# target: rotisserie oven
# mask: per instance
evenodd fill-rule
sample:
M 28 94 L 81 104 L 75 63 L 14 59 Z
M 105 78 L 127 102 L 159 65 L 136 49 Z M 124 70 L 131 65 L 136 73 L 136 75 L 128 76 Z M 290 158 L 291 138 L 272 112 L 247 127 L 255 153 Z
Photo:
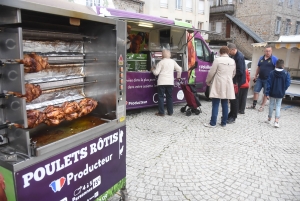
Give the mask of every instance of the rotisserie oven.
M 125 23 L 110 19 L 98 17 L 90 8 L 74 4 L 74 9 L 81 9 L 91 15 L 82 15 L 78 12 L 67 11 L 58 8 L 44 12 L 46 8 L 40 5 L 40 11 L 33 11 L 31 7 L 34 4 L 23 1 L 13 2 L 5 1 L 1 7 L 0 22 L 1 98 L 1 138 L 2 150 L 13 149 L 21 153 L 11 162 L 15 164 L 35 156 L 50 156 L 100 135 L 108 130 L 119 126 L 120 118 L 125 119 L 125 92 L 119 83 L 123 83 L 124 76 L 120 70 L 123 66 L 118 64 L 117 60 L 120 55 L 125 55 L 125 45 L 116 41 L 125 39 Z M 64 1 L 50 1 L 50 5 L 56 3 L 64 6 Z M 2 160 L 7 161 L 2 154 Z

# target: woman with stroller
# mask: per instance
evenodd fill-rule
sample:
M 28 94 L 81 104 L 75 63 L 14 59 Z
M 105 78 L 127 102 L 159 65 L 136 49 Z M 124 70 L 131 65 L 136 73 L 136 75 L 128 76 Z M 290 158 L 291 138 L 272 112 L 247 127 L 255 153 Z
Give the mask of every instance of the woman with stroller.
M 209 96 L 212 100 L 212 113 L 210 123 L 205 123 L 204 126 L 212 128 L 216 127 L 216 124 L 220 102 L 221 100 L 222 110 L 221 127 L 225 127 L 227 122 L 228 116 L 228 99 L 235 99 L 235 95 L 233 83 L 232 79 L 235 75 L 236 71 L 235 61 L 228 56 L 229 50 L 227 46 L 222 46 L 219 51 L 221 56 L 215 59 L 206 79 L 207 86 L 210 86 L 210 91 Z

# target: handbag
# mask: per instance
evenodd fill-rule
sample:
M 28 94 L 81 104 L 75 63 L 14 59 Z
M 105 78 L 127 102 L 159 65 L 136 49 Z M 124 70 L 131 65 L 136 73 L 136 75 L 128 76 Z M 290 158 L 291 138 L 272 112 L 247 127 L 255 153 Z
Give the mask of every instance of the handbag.
M 233 84 L 234 88 L 235 95 L 236 93 L 237 95 L 239 88 L 238 90 L 238 85 L 237 84 Z

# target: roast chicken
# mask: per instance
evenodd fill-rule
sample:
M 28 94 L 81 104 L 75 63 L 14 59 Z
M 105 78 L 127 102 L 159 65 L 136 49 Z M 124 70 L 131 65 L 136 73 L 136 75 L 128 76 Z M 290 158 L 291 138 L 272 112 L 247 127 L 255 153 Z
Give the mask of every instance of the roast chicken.
M 79 114 L 79 117 L 84 116 L 88 114 L 93 110 L 95 109 L 98 103 L 96 103 L 98 102 L 94 100 L 89 98 L 86 98 L 84 99 L 79 102 L 79 107 L 80 105 L 81 110 Z
M 77 118 L 78 118 L 79 114 L 79 113 L 81 110 L 81 109 L 78 103 L 76 102 L 65 102 L 62 106 L 63 111 L 65 115 L 65 119 L 68 121 L 71 121 Z
M 44 109 L 44 111 L 34 110 L 27 110 L 27 115 L 28 129 L 33 128 L 42 123 L 45 123 L 50 126 L 55 126 L 59 124 L 63 121 L 65 120 L 70 121 L 86 115 L 90 113 L 91 111 L 95 109 L 98 103 L 94 100 L 89 98 L 85 98 L 78 103 L 74 101 L 75 102 L 66 102 L 60 107 L 51 105 Z M 18 124 L 14 125 L 19 128 L 23 128 L 23 126 Z
M 24 64 L 24 71 L 27 73 L 31 73 L 38 72 L 47 68 L 49 68 L 48 58 L 44 58 L 41 56 L 34 53 L 29 53 L 31 54 L 24 54 L 24 58 L 20 60 L 15 60 L 18 62 L 22 64 Z
M 44 111 L 44 112 L 46 116 L 46 120 L 44 121 L 47 125 L 52 126 L 58 125 L 59 124 L 63 121 L 65 117 L 65 113 L 64 113 L 62 108 L 57 106 L 49 105 Z
M 45 113 L 42 112 L 38 110 L 27 110 L 27 118 L 28 128 L 33 128 L 42 123 L 45 121 L 46 117 Z
M 26 100 L 26 102 L 30 102 L 35 99 L 39 97 L 42 93 L 42 91 L 39 85 L 29 84 L 31 83 L 26 83 L 25 85 L 25 89 L 26 93 L 27 94 L 23 95 L 19 93 L 15 93 L 13 94 L 17 96 L 18 97 L 24 97 Z

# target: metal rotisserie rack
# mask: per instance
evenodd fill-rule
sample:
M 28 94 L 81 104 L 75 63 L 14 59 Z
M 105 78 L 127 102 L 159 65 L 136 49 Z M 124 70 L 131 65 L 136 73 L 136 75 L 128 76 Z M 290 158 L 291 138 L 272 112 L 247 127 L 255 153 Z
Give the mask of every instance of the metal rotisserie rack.
M 101 135 L 113 128 L 117 128 L 125 117 L 125 93 L 123 89 L 123 62 L 118 62 L 118 58 L 125 57 L 125 45 L 116 41 L 125 39 L 125 23 L 111 19 L 101 18 L 95 15 L 90 8 L 82 6 L 83 12 L 92 14 L 91 16 L 85 15 L 80 16 L 74 12 L 63 12 L 58 9 L 51 11 L 41 12 L 47 8 L 42 7 L 40 12 L 30 10 L 32 5 L 21 3 L 21 9 L 11 1 L 12 6 L 6 5 L 1 5 L 0 24 L 1 96 L 1 104 L 0 119 L 2 123 L 0 133 L 0 160 L 14 165 L 21 164 L 20 168 L 31 164 L 30 160 L 44 159 Z

